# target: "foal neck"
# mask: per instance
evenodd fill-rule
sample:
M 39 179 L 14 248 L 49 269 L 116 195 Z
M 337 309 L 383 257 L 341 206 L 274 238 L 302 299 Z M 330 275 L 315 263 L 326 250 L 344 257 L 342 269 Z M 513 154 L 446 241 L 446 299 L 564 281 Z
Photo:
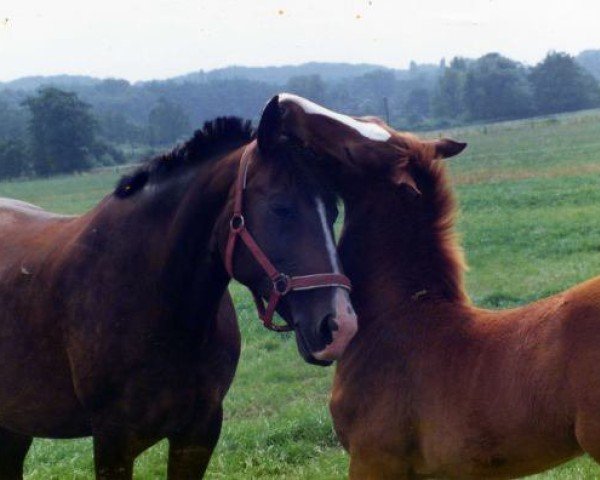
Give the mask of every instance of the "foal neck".
M 353 301 L 361 318 L 385 316 L 403 310 L 418 309 L 441 303 L 466 304 L 468 299 L 463 286 L 463 273 L 464 267 L 462 253 L 456 242 L 453 227 L 454 205 L 452 196 L 445 182 L 443 166 L 434 179 L 439 183 L 426 185 L 419 196 L 407 187 L 392 185 L 388 182 L 363 186 L 361 193 L 346 201 L 346 220 L 339 248 L 341 258 L 346 272 L 352 280 L 355 292 Z

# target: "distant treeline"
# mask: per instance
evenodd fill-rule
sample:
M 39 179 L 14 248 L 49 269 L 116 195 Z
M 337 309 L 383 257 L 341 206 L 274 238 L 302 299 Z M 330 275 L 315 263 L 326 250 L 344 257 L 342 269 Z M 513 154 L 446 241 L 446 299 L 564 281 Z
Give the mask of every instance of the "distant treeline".
M 315 63 L 285 67 L 233 67 L 207 72 L 202 71 L 163 81 L 131 83 L 124 80 L 73 76 L 29 77 L 0 85 L 0 177 L 59 173 L 122 162 L 140 151 L 139 146 L 162 148 L 186 137 L 204 121 L 220 115 L 236 115 L 255 120 L 266 100 L 277 92 L 286 91 L 299 94 L 337 110 L 358 115 L 379 115 L 398 128 L 414 130 L 520 118 L 600 107 L 600 50 L 590 50 L 573 57 L 565 53 L 551 52 L 537 65 L 529 67 L 495 53 L 488 54 L 478 59 L 455 58 L 448 62 L 442 60 L 439 65 L 419 65 L 413 62 L 408 70 L 395 70 L 367 64 L 360 65 Z

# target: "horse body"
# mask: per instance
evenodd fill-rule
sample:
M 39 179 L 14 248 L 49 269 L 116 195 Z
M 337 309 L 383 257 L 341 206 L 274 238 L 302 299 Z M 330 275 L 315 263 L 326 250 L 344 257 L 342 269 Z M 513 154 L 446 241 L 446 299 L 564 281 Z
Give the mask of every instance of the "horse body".
M 350 455 L 350 479 L 406 479 L 413 478 L 508 479 L 535 473 L 557 465 L 585 452 L 600 462 L 600 378 L 596 370 L 600 360 L 600 276 L 561 293 L 523 307 L 501 311 L 480 310 L 469 303 L 462 285 L 462 257 L 452 234 L 453 202 L 442 165 L 430 148 L 417 143 L 414 138 L 399 137 L 409 159 L 398 159 L 412 182 L 393 182 L 387 172 L 384 180 L 375 174 L 368 184 L 363 179 L 340 186 L 346 201 L 346 220 L 339 247 L 341 260 L 355 287 L 352 299 L 359 318 L 359 331 L 338 363 L 330 405 L 337 433 Z
M 593 413 L 600 399 L 578 399 L 578 393 L 588 389 L 598 357 L 600 311 L 597 306 L 589 311 L 590 317 L 574 317 L 569 304 L 578 300 L 576 289 L 521 309 L 498 313 L 438 303 L 433 309 L 426 305 L 413 307 L 406 315 L 382 318 L 369 324 L 370 317 L 360 324 L 361 334 L 351 345 L 338 368 L 331 404 L 337 431 L 352 457 L 353 478 L 515 478 L 549 468 L 582 453 L 577 426 L 578 420 Z M 596 333 L 582 341 L 582 322 Z M 362 311 L 359 303 L 355 303 L 358 312 Z M 590 425 L 582 421 L 580 428 Z M 595 286 L 600 291 L 598 279 Z
M 232 381 L 240 351 L 239 332 L 231 300 L 226 291 L 230 278 L 223 260 L 229 258 L 230 271 L 258 297 L 278 296 L 277 309 L 296 332 L 300 352 L 308 362 L 326 365 L 340 356 L 356 329 L 356 318 L 348 299 L 346 278 L 337 269 L 338 261 L 331 237 L 337 201 L 322 179 L 315 177 L 303 161 L 309 152 L 279 132 L 280 115 L 275 103 L 266 107 L 256 137 L 248 122 L 226 117 L 208 123 L 186 144 L 150 161 L 120 181 L 116 189 L 89 212 L 79 217 L 63 217 L 17 201 L 0 201 L 0 465 L 0 479 L 21 479 L 24 458 L 34 436 L 57 438 L 93 435 L 97 479 L 131 480 L 135 456 L 164 437 L 169 440 L 168 479 L 202 478 L 219 435 L 222 421 L 222 401 Z M 246 202 L 241 223 L 246 238 L 252 236 L 277 277 L 270 275 L 247 245 L 227 249 L 237 188 L 238 169 Z M 300 281 L 300 288 L 278 289 L 288 279 Z
M 172 223 L 179 205 L 172 194 L 161 195 L 160 205 L 141 194 L 134 202 L 123 202 L 110 194 L 92 211 L 80 217 L 67 217 L 48 213 L 36 207 L 14 201 L 3 201 L 0 213 L 0 258 L 0 296 L 3 308 L 0 314 L 0 449 L 8 453 L 15 440 L 12 436 L 64 438 L 94 435 L 97 458 L 99 445 L 121 450 L 106 456 L 132 459 L 144 449 L 166 436 L 175 446 L 180 437 L 188 449 L 200 443 L 195 461 L 206 464 L 220 431 L 222 401 L 232 381 L 240 352 L 240 338 L 232 302 L 225 290 L 228 278 L 211 267 L 210 259 L 202 258 L 198 275 L 173 298 L 171 285 L 185 269 L 178 230 Z M 210 212 L 197 214 L 194 240 L 209 242 L 215 215 Z M 0 454 L 0 477 L 19 478 L 15 461 Z M 217 192 L 207 188 L 202 203 L 209 203 L 215 194 L 227 201 L 230 184 L 224 183 Z M 195 322 L 180 307 L 188 302 L 194 305 Z M 128 472 L 105 471 L 106 478 L 126 478 Z M 197 475 L 203 468 L 194 468 Z M 170 188 L 180 190 L 176 183 Z

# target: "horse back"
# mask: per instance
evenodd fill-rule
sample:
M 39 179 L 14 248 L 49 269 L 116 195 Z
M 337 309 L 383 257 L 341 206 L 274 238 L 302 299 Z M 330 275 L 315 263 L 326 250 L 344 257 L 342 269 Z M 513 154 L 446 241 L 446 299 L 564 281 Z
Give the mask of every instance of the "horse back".
M 34 239 L 36 235 L 42 230 L 46 230 L 52 226 L 57 226 L 73 219 L 73 216 L 61 215 L 47 211 L 35 205 L 15 199 L 4 198 L 0 198 L 0 252 L 9 249 L 13 250 L 20 245 L 23 249 L 27 249 L 29 245 L 28 238 Z M 0 262 L 10 258 L 10 256 L 3 255 Z M 37 238 L 36 247 L 40 247 L 40 238 Z
M 2 227 L 6 226 L 11 224 L 19 219 L 23 219 L 60 218 L 71 218 L 70 216 L 62 215 L 47 211 L 36 205 L 16 199 L 0 197 L 0 219 Z
M 600 275 L 580 284 L 565 292 L 563 325 L 565 362 L 568 366 L 570 387 L 577 409 L 590 402 L 594 411 L 600 403 L 600 376 L 597 368 L 600 363 Z
M 46 436 L 58 431 L 60 436 L 71 436 L 80 434 L 88 428 L 74 394 L 68 359 L 63 348 L 60 321 L 63 313 L 54 301 L 55 293 L 50 280 L 53 255 L 63 243 L 60 238 L 66 223 L 72 221 L 73 217 L 54 214 L 28 203 L 10 199 L 0 199 L 0 311 L 0 425 L 17 431 L 33 432 Z

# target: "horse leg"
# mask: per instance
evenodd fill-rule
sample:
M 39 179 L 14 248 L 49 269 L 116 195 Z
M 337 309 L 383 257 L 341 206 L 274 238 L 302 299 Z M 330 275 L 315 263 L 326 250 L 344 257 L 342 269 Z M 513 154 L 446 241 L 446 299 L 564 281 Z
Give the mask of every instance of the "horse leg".
M 27 436 L 11 432 L 7 430 L 0 428 L 0 480 L 21 480 L 23 477 L 23 465 L 29 448 L 32 442 L 32 437 Z
M 578 414 L 575 427 L 575 435 L 578 443 L 582 450 L 589 454 L 597 463 L 600 463 L 600 413 L 595 409 L 596 411 L 590 414 Z
M 117 429 L 102 429 L 94 428 L 93 436 L 94 448 L 94 460 L 96 475 L 96 480 L 131 480 L 133 473 L 133 465 L 136 457 L 149 447 L 156 443 L 156 439 L 141 438 L 129 432 L 121 431 Z
M 218 409 L 210 418 L 199 425 L 195 425 L 188 431 L 169 437 L 169 448 L 168 469 L 167 480 L 197 480 L 203 478 L 205 472 L 208 466 L 211 456 L 220 434 L 222 422 L 222 408 L 220 405 Z
M 370 451 L 368 452 L 353 452 L 350 459 L 349 480 L 408 480 L 412 478 L 409 467 L 395 457 L 379 452 Z

